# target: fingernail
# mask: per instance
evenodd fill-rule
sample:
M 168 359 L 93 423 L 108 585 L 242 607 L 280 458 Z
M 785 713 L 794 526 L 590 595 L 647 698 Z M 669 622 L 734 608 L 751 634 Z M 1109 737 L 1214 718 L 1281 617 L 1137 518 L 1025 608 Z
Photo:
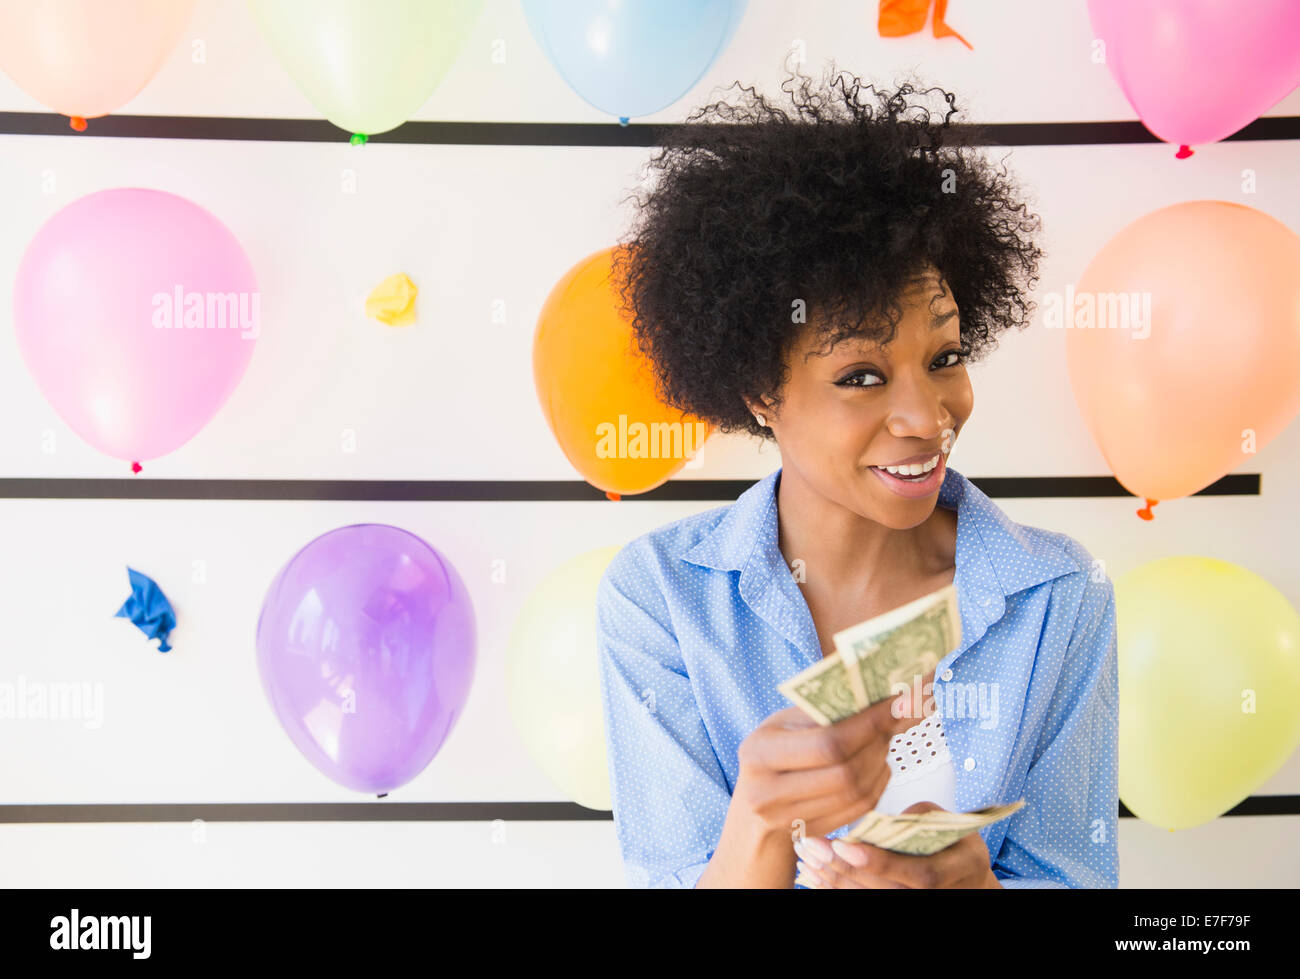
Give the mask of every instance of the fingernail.
M 819 886 L 825 882 L 815 868 L 808 864 L 800 861 L 797 865 L 796 879 L 806 886 Z
M 809 867 L 818 868 L 822 866 L 821 860 L 811 853 L 803 840 L 799 840 L 794 845 L 794 849 L 797 854 Z
M 801 838 L 800 842 L 803 846 L 803 851 L 796 850 L 805 858 L 819 867 L 834 860 L 834 852 L 827 841 L 821 838 L 807 836 Z

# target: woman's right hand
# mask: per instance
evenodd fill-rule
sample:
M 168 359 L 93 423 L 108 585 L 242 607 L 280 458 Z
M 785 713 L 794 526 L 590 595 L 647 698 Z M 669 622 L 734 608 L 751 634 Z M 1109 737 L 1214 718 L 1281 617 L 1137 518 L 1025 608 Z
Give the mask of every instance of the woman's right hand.
M 729 813 L 748 825 L 750 832 L 766 837 L 822 836 L 861 817 L 873 808 L 891 779 L 887 758 L 890 740 L 933 713 L 933 699 L 926 695 L 913 711 L 910 691 L 877 702 L 851 716 L 828 726 L 819 725 L 796 705 L 771 714 L 739 745 L 739 773 Z M 932 691 L 933 672 L 924 677 L 921 691 Z

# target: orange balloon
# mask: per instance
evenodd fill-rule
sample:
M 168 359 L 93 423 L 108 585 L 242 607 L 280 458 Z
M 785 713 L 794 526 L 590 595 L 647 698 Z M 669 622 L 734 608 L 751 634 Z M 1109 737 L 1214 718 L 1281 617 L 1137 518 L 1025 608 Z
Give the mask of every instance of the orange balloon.
M 1156 502 L 1197 492 L 1240 465 L 1282 431 L 1300 409 L 1300 237 L 1279 221 L 1256 209 L 1230 202 L 1203 200 L 1177 204 L 1151 212 L 1121 229 L 1097 254 L 1062 307 L 1062 322 L 1046 325 L 1067 327 L 1066 350 L 1070 381 L 1082 414 L 1114 475 L 1130 492 Z
M 712 429 L 707 423 L 665 405 L 657 395 L 651 365 L 637 349 L 629 321 L 621 314 L 614 285 L 611 248 L 593 253 L 569 270 L 552 290 L 542 307 L 534 340 L 533 357 L 534 380 L 542 409 L 563 453 L 588 482 L 615 498 L 620 494 L 646 492 L 674 475 L 700 448 Z

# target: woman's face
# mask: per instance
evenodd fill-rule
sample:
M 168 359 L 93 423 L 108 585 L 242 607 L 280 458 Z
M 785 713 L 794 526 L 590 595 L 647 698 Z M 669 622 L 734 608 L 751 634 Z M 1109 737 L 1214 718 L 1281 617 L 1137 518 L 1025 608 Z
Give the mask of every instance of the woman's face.
M 776 413 L 754 403 L 755 410 L 765 415 L 780 448 L 783 465 L 821 495 L 862 516 L 898 530 L 917 526 L 933 512 L 954 438 L 973 410 L 973 391 L 961 356 L 958 309 L 950 291 L 936 272 L 909 285 L 898 301 L 904 313 L 894 339 L 884 346 L 854 337 L 841 341 L 828 353 L 805 332 L 788 357 L 789 377 Z M 890 475 L 878 467 L 914 462 L 935 468 L 917 481 Z

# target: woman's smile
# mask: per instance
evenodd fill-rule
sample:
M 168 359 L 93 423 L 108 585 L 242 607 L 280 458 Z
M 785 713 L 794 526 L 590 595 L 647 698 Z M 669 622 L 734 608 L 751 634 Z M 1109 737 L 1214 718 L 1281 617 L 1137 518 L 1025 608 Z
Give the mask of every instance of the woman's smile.
M 893 473 L 884 468 L 876 466 L 868 467 L 874 473 L 888 489 L 900 496 L 910 499 L 919 499 L 937 493 L 942 484 L 946 470 L 946 453 L 940 452 L 935 455 L 937 460 L 929 471 L 914 476 Z

